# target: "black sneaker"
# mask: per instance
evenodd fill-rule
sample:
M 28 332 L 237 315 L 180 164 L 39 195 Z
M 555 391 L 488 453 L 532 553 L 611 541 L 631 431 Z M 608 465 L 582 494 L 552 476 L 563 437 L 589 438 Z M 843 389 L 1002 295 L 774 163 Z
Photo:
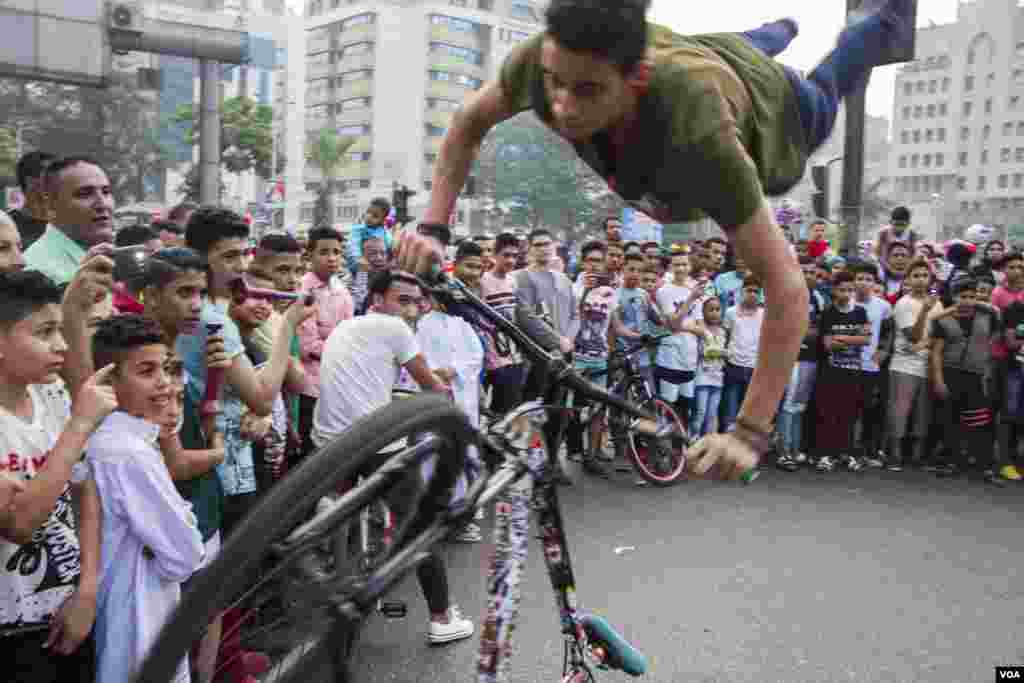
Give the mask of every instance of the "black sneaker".
M 898 460 L 892 460 L 886 464 L 886 469 L 891 472 L 902 472 L 904 468 L 902 462 Z
M 942 478 L 953 478 L 959 475 L 960 471 L 957 466 L 949 464 L 940 464 L 935 466 L 935 470 L 934 471 L 937 477 Z
M 784 452 L 776 459 L 776 467 L 787 472 L 794 472 L 799 469 L 799 465 L 796 460 L 796 458 L 790 453 Z
M 603 478 L 608 478 L 609 474 L 607 468 L 600 463 L 593 457 L 582 459 L 582 467 L 585 472 L 592 475 Z

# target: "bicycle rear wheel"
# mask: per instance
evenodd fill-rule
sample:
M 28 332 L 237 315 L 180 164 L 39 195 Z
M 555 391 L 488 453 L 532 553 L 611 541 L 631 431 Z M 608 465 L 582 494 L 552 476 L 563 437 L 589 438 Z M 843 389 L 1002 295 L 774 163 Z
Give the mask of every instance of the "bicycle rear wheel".
M 627 451 L 637 473 L 646 481 L 657 486 L 670 486 L 683 479 L 686 468 L 686 451 L 688 444 L 686 428 L 670 405 L 660 399 L 654 398 L 642 403 L 642 408 L 657 416 L 659 430 L 667 426 L 671 428 L 671 435 L 660 437 L 648 436 L 630 428 L 627 433 Z
M 432 521 L 444 520 L 449 492 L 464 459 L 465 445 L 477 436 L 463 413 L 442 396 L 427 394 L 396 402 L 368 416 L 314 454 L 269 491 L 233 533 L 214 562 L 195 576 L 143 665 L 135 681 L 158 683 L 170 682 L 177 664 L 218 613 L 232 606 L 258 612 L 259 628 L 242 640 L 271 654 L 273 666 L 260 681 L 312 681 L 319 672 L 328 672 L 329 681 L 348 681 L 346 665 L 361 618 L 375 605 L 376 600 L 416 565 L 425 544 L 444 533 L 420 531 Z M 400 524 L 382 562 L 387 565 L 371 578 L 331 566 L 330 541 L 358 522 L 361 512 L 420 471 L 418 465 L 437 454 L 434 474 L 411 509 L 418 511 Z M 354 481 L 361 472 L 367 480 L 346 492 L 330 509 L 316 510 L 318 501 L 343 483 Z M 413 434 L 430 434 L 424 441 L 380 462 L 379 451 Z M 255 569 L 261 572 L 254 586 L 248 585 Z

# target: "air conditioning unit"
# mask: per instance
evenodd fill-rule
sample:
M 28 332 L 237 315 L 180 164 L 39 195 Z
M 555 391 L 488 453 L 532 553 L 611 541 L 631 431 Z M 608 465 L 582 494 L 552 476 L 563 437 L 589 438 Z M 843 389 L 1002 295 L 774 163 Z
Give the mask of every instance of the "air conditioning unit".
M 143 22 L 144 18 L 142 6 L 142 2 L 129 0 L 114 0 L 109 7 L 109 26 L 113 29 L 125 31 L 141 32 L 143 29 Z

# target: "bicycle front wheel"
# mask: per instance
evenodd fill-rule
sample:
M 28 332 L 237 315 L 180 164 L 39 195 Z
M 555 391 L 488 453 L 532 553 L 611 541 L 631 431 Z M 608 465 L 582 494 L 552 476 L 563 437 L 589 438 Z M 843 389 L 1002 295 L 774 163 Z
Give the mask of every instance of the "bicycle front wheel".
M 139 672 L 136 682 L 168 683 L 178 664 L 216 616 L 227 608 L 245 610 L 259 626 L 243 632 L 246 646 L 271 654 L 272 668 L 259 678 L 263 681 L 309 681 L 326 670 L 330 681 L 348 681 L 344 668 L 361 615 L 416 562 L 399 562 L 418 541 L 425 516 L 445 513 L 439 489 L 450 487 L 464 458 L 465 444 L 477 437 L 466 416 L 449 401 L 433 393 L 395 402 L 367 417 L 318 451 L 274 486 L 235 530 L 213 562 L 194 577 Z M 363 511 L 421 472 L 418 463 L 435 458 L 435 474 L 396 533 L 383 561 L 390 559 L 388 581 L 367 581 L 365 576 L 353 576 L 332 565 L 331 541 L 357 523 Z M 427 434 L 425 440 L 380 462 L 380 452 L 414 434 Z M 356 480 L 360 473 L 366 478 L 326 509 L 317 509 L 321 498 Z M 359 596 L 356 609 L 341 609 L 355 599 Z
M 633 428 L 628 429 L 627 448 L 629 456 L 638 474 L 647 482 L 656 486 L 671 486 L 682 479 L 686 469 L 686 453 L 688 442 L 686 428 L 671 406 L 661 399 L 653 398 L 644 403 L 641 407 L 656 416 L 659 431 L 667 432 L 665 436 L 657 437 L 646 435 Z

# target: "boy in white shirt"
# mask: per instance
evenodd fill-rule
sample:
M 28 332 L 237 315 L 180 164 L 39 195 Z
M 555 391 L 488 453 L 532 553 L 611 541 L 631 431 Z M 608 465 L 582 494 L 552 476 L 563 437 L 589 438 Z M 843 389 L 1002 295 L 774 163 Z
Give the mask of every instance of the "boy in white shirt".
M 94 657 L 89 635 L 95 618 L 99 559 L 99 503 L 93 483 L 85 480 L 87 470 L 81 462 L 82 450 L 90 434 L 115 406 L 113 392 L 103 384 L 108 371 L 102 371 L 82 384 L 73 405 L 58 374 L 64 369 L 68 347 L 60 331 L 63 318 L 60 289 L 48 278 L 37 271 L 0 274 L 0 423 L 0 488 L 10 490 L 9 499 L 0 493 L 0 654 L 5 680 L 53 683 L 93 683 Z M 78 498 L 79 519 L 77 523 L 72 493 Z M 67 297 L 78 287 L 72 282 Z
M 176 392 L 167 370 L 168 352 L 160 325 L 139 315 L 126 315 L 102 321 L 94 337 L 94 355 L 97 365 L 115 364 L 108 376 L 117 398 L 118 410 L 109 416 L 89 441 L 87 456 L 102 504 L 102 555 L 95 635 L 97 648 L 97 683 L 122 683 L 132 679 L 180 599 L 180 585 L 202 565 L 204 548 L 195 515 L 175 487 L 157 445 L 161 424 Z M 182 658 L 172 680 L 176 683 L 188 683 L 190 679 L 187 657 Z

